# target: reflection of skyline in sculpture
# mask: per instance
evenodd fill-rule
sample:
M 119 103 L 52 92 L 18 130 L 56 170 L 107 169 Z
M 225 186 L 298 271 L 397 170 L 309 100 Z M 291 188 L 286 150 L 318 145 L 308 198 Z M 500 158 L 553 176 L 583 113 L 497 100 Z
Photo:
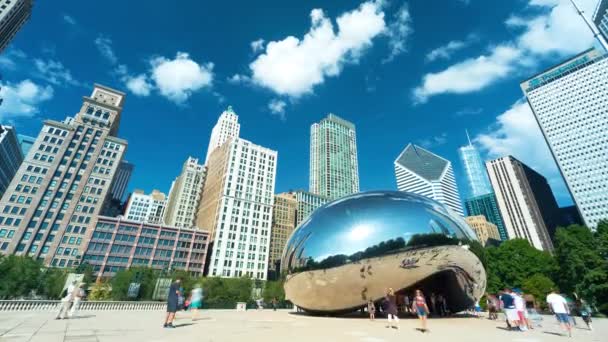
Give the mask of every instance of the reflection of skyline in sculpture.
M 398 192 L 370 192 L 348 196 L 327 204 L 316 211 L 294 231 L 287 244 L 283 255 L 282 270 L 288 274 L 285 286 L 287 297 L 300 307 L 313 312 L 336 312 L 352 310 L 364 305 L 368 299 L 376 300 L 383 297 L 387 287 L 398 289 L 408 288 L 419 283 L 430 289 L 442 286 L 451 294 L 451 305 L 453 309 L 462 309 L 471 304 L 482 295 L 485 288 L 485 271 L 476 256 L 457 244 L 476 238 L 474 232 L 454 213 L 435 201 L 415 194 Z

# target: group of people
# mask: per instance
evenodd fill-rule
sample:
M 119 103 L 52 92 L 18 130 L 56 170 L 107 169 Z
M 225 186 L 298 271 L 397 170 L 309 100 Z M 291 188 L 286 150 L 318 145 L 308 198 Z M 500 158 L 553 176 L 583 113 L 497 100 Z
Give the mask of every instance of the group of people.
M 64 290 L 64 294 L 62 297 L 60 306 L 55 319 L 66 319 L 69 317 L 75 317 L 77 313 L 80 303 L 85 296 L 86 295 L 84 287 L 85 287 L 85 283 L 79 283 L 74 281 Z
M 419 330 L 422 332 L 428 332 L 427 325 L 427 318 L 430 313 L 429 307 L 421 290 L 416 290 L 414 296 L 411 301 L 411 305 L 406 305 L 406 311 L 416 313 L 421 323 L 421 327 Z M 388 323 L 387 328 L 391 327 L 397 329 L 399 320 L 398 313 L 398 297 L 395 295 L 395 291 L 391 288 L 389 288 L 385 297 L 382 303 L 383 312 L 387 314 Z M 368 302 L 367 310 L 371 320 L 375 320 L 376 308 L 376 304 L 371 299 Z M 409 297 L 405 296 L 408 299 L 409 301 Z
M 184 290 L 181 286 L 181 279 L 178 278 L 170 285 L 167 298 L 167 312 L 163 328 L 176 328 L 173 324 L 176 312 L 181 309 L 189 309 L 192 313 L 191 319 L 194 321 L 199 318 L 199 311 L 202 307 L 203 295 L 203 291 L 200 285 L 195 286 L 192 290 L 188 299 L 184 299 Z

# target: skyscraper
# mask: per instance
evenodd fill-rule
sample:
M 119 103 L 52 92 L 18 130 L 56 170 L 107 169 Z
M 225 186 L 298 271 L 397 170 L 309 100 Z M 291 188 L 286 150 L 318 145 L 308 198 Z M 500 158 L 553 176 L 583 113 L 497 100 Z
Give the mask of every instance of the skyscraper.
M 295 192 L 296 200 L 297 204 L 296 219 L 296 226 L 307 219 L 316 209 L 329 202 L 328 198 L 324 196 L 315 194 L 305 191 L 300 190 Z
M 17 135 L 14 128 L 10 126 L 4 126 L 0 125 L 0 199 L 8 187 L 12 179 L 18 170 L 24 158 L 21 150 L 19 146 Z
M 167 200 L 165 194 L 156 189 L 147 195 L 141 190 L 136 189 L 128 198 L 124 215 L 125 219 L 133 221 L 157 224 L 164 223 L 163 219 L 167 204 Z
M 120 163 L 112 184 L 110 192 L 111 198 L 120 202 L 123 200 L 129 181 L 134 169 L 134 165 L 123 159 Z
M 477 216 L 468 216 L 464 218 L 466 222 L 475 232 L 478 238 L 480 243 L 485 246 L 489 239 L 500 241 L 500 236 L 497 227 L 492 223 L 487 221 L 484 215 L 479 215 Z
M 492 190 L 485 166 L 477 149 L 472 144 L 469 139 L 469 145 L 460 147 L 458 151 L 466 177 L 469 188 L 469 197 L 475 197 L 488 194 L 492 192 Z M 468 132 L 467 137 L 468 139 Z
M 240 138 L 229 140 L 211 153 L 208 163 L 207 178 L 197 216 L 197 227 L 210 231 L 212 246 L 209 268 L 209 276 L 233 277 L 249 276 L 258 279 L 267 279 L 269 248 L 274 199 L 277 152 Z
M 297 206 L 296 195 L 293 193 L 282 193 L 274 196 L 274 205 L 272 219 L 272 225 L 269 249 L 269 271 L 275 271 L 275 275 L 279 270 L 277 267 L 280 260 L 287 241 L 296 226 L 296 214 Z
M 596 9 L 596 11 L 593 17 L 593 20 L 604 40 L 608 42 L 608 0 L 600 0 Z
M 196 214 L 205 182 L 206 174 L 206 167 L 198 162 L 198 158 L 188 157 L 183 166 L 180 175 L 172 182 L 164 220 L 170 226 L 189 228 L 195 227 L 196 223 Z
M 554 248 L 551 239 L 557 224 L 553 221 L 560 218 L 556 201 L 546 180 L 543 176 L 511 156 L 507 156 L 486 162 L 490 179 L 507 232 L 509 239 L 522 238 L 527 240 L 537 249 L 550 251 Z
M 465 201 L 465 205 L 467 216 L 476 216 L 483 215 L 488 221 L 496 226 L 499 232 L 500 240 L 505 241 L 509 238 L 500 212 L 494 192 L 488 194 L 469 198 Z
M 596 50 L 591 49 L 522 83 L 521 87 L 526 96 L 547 143 L 586 225 L 593 229 L 601 219 L 608 219 L 608 140 L 605 135 L 608 130 L 608 114 L 606 100 L 608 93 L 606 82 L 608 78 L 608 60 L 607 55 Z
M 329 115 L 318 123 L 314 123 L 311 127 L 310 156 L 310 192 L 334 199 L 359 192 L 359 180 L 355 125 L 333 114 Z
M 16 135 L 18 136 L 19 143 L 23 156 L 26 157 L 34 143 L 35 143 L 36 138 L 20 134 Z
M 238 117 L 230 105 L 220 116 L 217 123 L 213 128 L 211 133 L 205 161 L 205 165 L 206 165 L 212 152 L 223 144 L 229 139 L 239 137 L 240 129 L 240 125 L 238 122 Z
M 119 164 L 127 147 L 127 142 L 116 137 L 119 125 L 125 94 L 116 90 L 95 84 L 91 97 L 83 97 L 83 104 L 71 125 L 51 120 L 45 121 L 33 147 L 10 184 L 8 189 L 0 201 L 2 219 L 0 233 L 0 252 L 8 254 L 27 255 L 44 260 L 47 265 L 72 267 L 82 256 L 86 242 L 90 238 L 91 230 L 88 226 L 100 212 L 109 194 L 109 189 Z
M 407 146 L 394 162 L 395 172 L 398 190 L 408 192 L 414 193 L 434 199 L 443 204 L 461 216 L 463 216 L 463 211 L 452 167 L 451 162 L 418 146 L 409 143 Z
M 19 30 L 29 18 L 31 14 L 33 5 L 33 0 L 0 0 L 0 53 L 8 46 L 10 42 Z

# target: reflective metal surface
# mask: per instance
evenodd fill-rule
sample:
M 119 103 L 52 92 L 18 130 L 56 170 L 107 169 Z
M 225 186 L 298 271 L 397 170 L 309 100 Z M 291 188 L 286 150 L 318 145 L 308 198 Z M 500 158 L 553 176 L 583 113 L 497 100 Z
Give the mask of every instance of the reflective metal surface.
M 288 241 L 283 254 L 281 269 L 288 274 L 285 284 L 286 297 L 299 307 L 312 312 L 337 312 L 354 310 L 365 305 L 369 299 L 378 300 L 384 297 L 387 288 L 404 289 L 414 286 L 420 286 L 425 290 L 442 293 L 448 297 L 448 304 L 453 311 L 465 309 L 484 293 L 486 281 L 485 271 L 476 256 L 457 244 L 476 239 L 474 233 L 464 220 L 438 202 L 415 194 L 400 192 L 367 192 L 341 198 L 318 209 L 296 229 Z

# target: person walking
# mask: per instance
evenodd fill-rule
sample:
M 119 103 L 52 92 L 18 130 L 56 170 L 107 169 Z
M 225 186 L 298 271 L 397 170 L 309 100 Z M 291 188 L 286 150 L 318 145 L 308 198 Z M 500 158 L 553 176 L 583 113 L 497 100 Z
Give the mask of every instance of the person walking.
M 397 308 L 396 297 L 393 289 L 389 288 L 385 297 L 385 304 L 388 322 L 387 328 L 391 327 L 397 329 L 399 329 L 397 325 L 399 321 Z M 393 320 L 395 323 L 395 325 L 392 325 Z
M 371 321 L 374 321 L 375 319 L 375 310 L 376 310 L 374 302 L 370 299 L 368 302 L 367 306 L 367 310 Z
M 429 309 L 427 305 L 426 300 L 421 290 L 416 290 L 414 299 L 413 300 L 412 310 L 417 313 L 417 315 L 421 323 L 422 328 L 420 329 L 423 333 L 428 331 L 427 326 L 427 318 L 429 314 Z
M 76 287 L 76 281 L 73 281 L 68 287 L 63 298 L 61 300 L 61 304 L 56 316 L 55 319 L 66 319 L 69 312 L 72 304 L 73 302 L 73 293 Z
M 587 303 L 582 299 L 581 298 L 578 302 L 578 309 L 580 313 L 582 318 L 586 325 L 588 329 L 588 330 L 592 331 L 593 330 L 591 322 L 592 322 L 591 313 L 591 309 Z
M 181 279 L 177 278 L 174 283 L 170 285 L 169 291 L 167 299 L 167 312 L 166 317 L 163 328 L 175 328 L 173 322 L 176 313 L 178 309 L 178 301 L 180 296 L 182 296 L 180 291 L 180 287 Z
M 553 289 L 550 294 L 547 296 L 546 301 L 548 305 L 551 310 L 555 315 L 562 328 L 567 331 L 569 337 L 572 337 L 571 328 L 568 303 L 565 298 L 559 294 Z
M 79 307 L 80 303 L 84 297 L 85 295 L 85 291 L 84 289 L 85 283 L 80 283 L 79 286 L 74 289 L 73 292 L 72 299 L 73 297 L 73 303 L 70 310 L 69 315 L 70 318 L 75 316 L 77 314 Z
M 272 301 L 271 302 L 273 310 L 274 311 L 278 310 L 277 309 L 277 306 L 278 302 L 276 297 L 273 297 Z
M 519 326 L 517 311 L 515 307 L 515 299 L 509 288 L 505 288 L 500 298 L 502 305 L 504 313 L 505 313 L 507 326 L 510 330 Z
M 197 320 L 199 315 L 199 311 L 202 307 L 202 303 L 203 293 L 202 288 L 198 285 L 192 290 L 190 304 L 190 308 L 192 312 L 192 321 L 193 321 Z
M 525 303 L 523 296 L 523 293 L 519 290 L 515 290 L 513 294 L 515 306 L 515 311 L 516 309 L 519 325 L 519 329 L 522 331 L 527 331 L 528 329 L 525 316 L 525 312 L 526 308 Z

